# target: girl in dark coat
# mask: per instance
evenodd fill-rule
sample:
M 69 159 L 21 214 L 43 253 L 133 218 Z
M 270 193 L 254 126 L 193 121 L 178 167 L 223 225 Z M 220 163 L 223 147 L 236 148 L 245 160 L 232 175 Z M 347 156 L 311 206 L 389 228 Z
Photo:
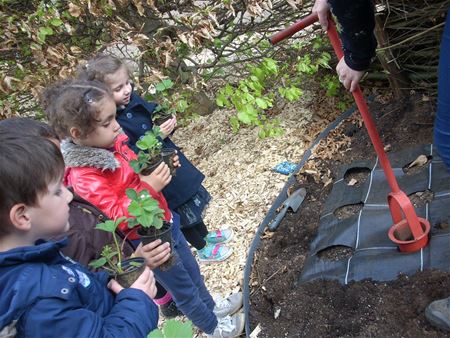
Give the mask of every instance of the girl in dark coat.
M 161 124 L 160 128 L 163 135 L 161 140 L 164 148 L 172 148 L 177 150 L 181 166 L 178 170 L 168 186 L 164 188 L 163 193 L 169 204 L 169 207 L 180 215 L 181 230 L 189 243 L 197 249 L 200 262 L 218 262 L 227 259 L 232 253 L 232 249 L 223 244 L 231 239 L 233 233 L 231 229 L 225 229 L 209 232 L 202 218 L 202 214 L 211 197 L 202 184 L 204 176 L 184 155 L 176 145 L 170 140 L 169 136 L 173 131 L 176 125 L 176 116 Z M 81 79 L 96 80 L 106 83 L 113 93 L 117 108 L 117 120 L 129 139 L 128 145 L 137 153 L 136 143 L 146 132 L 152 130 L 153 126 L 152 117 L 158 104 L 145 101 L 133 90 L 130 80 L 130 74 L 126 65 L 122 60 L 106 54 L 99 54 L 88 62 L 79 73 Z

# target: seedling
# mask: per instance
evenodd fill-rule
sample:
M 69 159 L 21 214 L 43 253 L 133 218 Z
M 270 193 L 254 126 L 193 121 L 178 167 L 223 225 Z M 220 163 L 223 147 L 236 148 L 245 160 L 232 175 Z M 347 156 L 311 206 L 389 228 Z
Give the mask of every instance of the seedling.
M 130 164 L 134 171 L 139 174 L 144 172 L 144 170 L 149 169 L 153 165 L 157 163 L 161 160 L 161 155 L 162 143 L 158 138 L 162 135 L 159 126 L 154 126 L 152 130 L 146 132 L 142 139 L 136 142 L 136 146 L 139 150 L 137 157 L 137 160 L 130 161 Z
M 119 244 L 116 231 L 119 224 L 126 220 L 126 217 L 121 217 L 115 220 L 108 220 L 105 222 L 97 224 L 95 228 L 103 231 L 111 233 L 113 238 L 114 244 L 114 248 L 110 245 L 105 245 L 102 250 L 100 258 L 89 263 L 90 266 L 97 269 L 101 267 L 113 274 L 120 274 L 126 272 L 122 266 L 123 259 L 122 248 Z M 131 266 L 139 266 L 139 264 L 131 263 Z
M 126 190 L 126 194 L 131 201 L 130 205 L 128 207 L 128 212 L 134 217 L 127 220 L 129 229 L 139 225 L 145 228 L 153 227 L 157 229 L 161 229 L 163 225 L 164 211 L 160 208 L 157 200 L 153 199 L 148 190 L 144 189 L 138 193 L 133 189 L 130 188 Z

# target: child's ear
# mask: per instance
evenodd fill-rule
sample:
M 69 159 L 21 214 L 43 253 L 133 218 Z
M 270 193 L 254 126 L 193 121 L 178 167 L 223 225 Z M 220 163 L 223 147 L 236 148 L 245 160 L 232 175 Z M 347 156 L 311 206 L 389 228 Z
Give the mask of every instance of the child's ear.
M 28 231 L 31 227 L 31 218 L 29 214 L 29 209 L 25 204 L 21 203 L 13 205 L 13 206 L 10 210 L 9 214 L 11 223 L 16 229 L 24 231 Z
M 80 130 L 78 128 L 74 127 L 71 127 L 69 131 L 72 139 L 79 139 L 81 134 Z

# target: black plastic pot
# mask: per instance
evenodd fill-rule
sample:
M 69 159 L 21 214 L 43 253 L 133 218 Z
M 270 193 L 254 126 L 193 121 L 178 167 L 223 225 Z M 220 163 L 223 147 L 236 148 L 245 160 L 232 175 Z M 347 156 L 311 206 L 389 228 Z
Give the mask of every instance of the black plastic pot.
M 140 174 L 145 175 L 143 176 L 147 176 L 149 175 L 163 162 L 163 158 L 161 157 L 156 159 L 152 162 L 145 168 L 141 170 Z
M 176 154 L 176 150 L 172 148 L 163 148 L 161 152 L 161 155 L 163 160 L 168 166 L 169 167 L 171 176 L 176 176 L 176 168 L 174 167 L 174 163 L 173 161 L 174 157 Z
M 121 265 L 124 272 L 119 274 L 114 274 L 114 278 L 119 284 L 125 288 L 129 288 L 136 280 L 142 273 L 145 267 L 146 263 L 144 258 L 140 257 L 137 257 L 123 260 Z
M 170 113 L 170 115 L 166 115 L 158 116 L 157 118 L 153 119 L 153 123 L 158 126 L 162 125 L 165 122 L 172 118 L 173 117 Z
M 137 230 L 137 232 L 141 239 L 142 244 L 145 245 L 158 239 L 161 239 L 162 244 L 167 242 L 170 243 L 171 253 L 170 258 L 166 262 L 159 266 L 162 271 L 166 271 L 170 269 L 174 265 L 175 261 L 173 250 L 174 248 L 172 238 L 172 224 L 168 222 L 164 221 L 162 228 L 158 229 L 152 227 L 146 228 L 142 227 Z

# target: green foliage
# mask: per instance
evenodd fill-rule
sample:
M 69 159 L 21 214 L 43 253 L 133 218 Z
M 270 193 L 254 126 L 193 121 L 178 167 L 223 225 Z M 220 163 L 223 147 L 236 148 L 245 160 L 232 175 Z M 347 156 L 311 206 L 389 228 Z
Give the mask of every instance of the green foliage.
M 164 211 L 160 208 L 158 202 L 152 198 L 148 191 L 149 190 L 144 189 L 138 193 L 133 189 L 126 189 L 126 195 L 130 198 L 131 202 L 128 208 L 128 212 L 135 218 L 128 219 L 128 227 L 132 228 L 138 225 L 148 228 L 152 226 L 159 230 L 163 225 Z
M 228 84 L 221 89 L 216 97 L 217 106 L 230 108 L 234 107 L 238 113 L 230 118 L 230 122 L 233 132 L 237 132 L 242 124 L 247 125 L 260 127 L 259 136 L 264 137 L 280 135 L 283 131 L 277 125 L 277 123 L 271 122 L 266 115 L 266 111 L 272 107 L 275 95 L 272 89 L 273 79 L 279 75 L 279 68 L 276 61 L 270 58 L 265 58 L 259 66 L 249 66 L 249 75 L 246 79 L 241 80 L 236 88 Z M 296 93 L 300 95 L 299 89 L 292 85 L 292 93 Z M 294 98 L 294 94 L 289 97 Z
M 97 224 L 95 229 L 96 229 L 111 233 L 113 238 L 115 248 L 114 249 L 109 245 L 105 245 L 102 250 L 100 258 L 89 263 L 93 268 L 98 268 L 102 267 L 107 270 L 111 272 L 118 273 L 122 273 L 123 271 L 121 264 L 122 262 L 122 257 L 121 248 L 117 237 L 116 230 L 120 223 L 126 220 L 126 217 L 120 217 L 114 221 L 112 220 L 108 220 L 102 223 Z
M 179 87 L 176 87 L 174 82 L 170 79 L 165 79 L 155 85 L 155 94 L 148 94 L 144 97 L 150 101 L 158 102 L 158 105 L 155 110 L 152 117 L 154 120 L 161 116 L 169 115 L 177 115 L 177 113 L 184 113 L 188 109 L 189 105 L 187 99 L 187 94 L 179 93 Z
M 181 322 L 174 319 L 170 319 L 166 321 L 165 320 L 162 330 L 158 329 L 153 330 L 152 332 L 148 334 L 147 338 L 192 338 L 193 334 L 193 330 L 192 323 L 189 321 L 185 322 Z
M 143 138 L 136 142 L 136 148 L 140 149 L 137 155 L 137 160 L 130 160 L 130 165 L 137 174 L 141 173 L 142 171 L 150 166 L 151 162 L 158 158 L 160 155 L 162 147 L 162 144 L 159 138 L 162 136 L 159 126 L 154 126 L 152 130 L 145 133 Z

